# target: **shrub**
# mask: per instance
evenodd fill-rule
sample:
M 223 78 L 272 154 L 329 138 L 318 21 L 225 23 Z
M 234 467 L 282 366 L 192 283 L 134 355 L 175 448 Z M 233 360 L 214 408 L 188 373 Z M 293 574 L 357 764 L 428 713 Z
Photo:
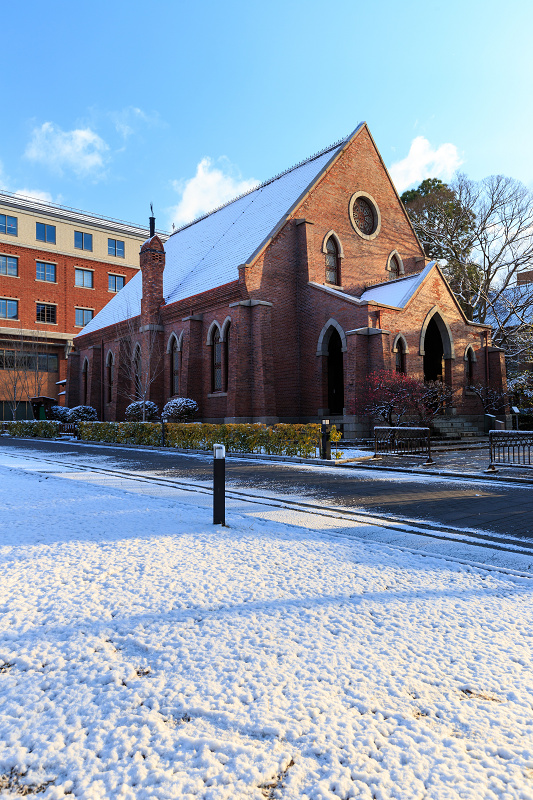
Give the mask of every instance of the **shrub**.
M 260 424 L 194 424 L 166 423 L 165 428 L 166 446 L 187 449 L 212 450 L 215 443 L 223 444 L 228 452 L 262 452 L 275 455 L 295 455 L 308 457 L 314 454 L 319 444 L 320 426 L 316 424 L 298 425 L 281 424 L 270 427 Z M 156 446 L 161 445 L 161 425 L 153 423 L 132 422 L 116 423 L 102 423 L 82 422 L 79 427 L 79 435 L 82 440 L 99 441 Z
M 138 421 L 150 421 L 159 419 L 159 409 L 157 405 L 151 401 L 135 401 L 126 407 L 125 418 L 127 422 Z
M 48 420 L 22 420 L 18 421 L 4 422 L 5 427 L 10 435 L 22 437 L 55 438 L 59 435 L 60 422 Z
M 62 423 L 67 423 L 71 421 L 71 409 L 63 406 L 52 406 L 51 411 L 53 415 L 53 419 L 61 422 Z
M 163 420 L 170 422 L 180 422 L 184 420 L 192 418 L 198 410 L 198 404 L 193 400 L 189 398 L 180 398 L 182 397 L 169 400 L 165 405 L 163 409 L 162 416 Z
M 74 422 L 78 423 L 82 421 L 97 421 L 97 412 L 93 407 L 89 406 L 80 405 L 70 409 L 70 417 L 69 422 Z

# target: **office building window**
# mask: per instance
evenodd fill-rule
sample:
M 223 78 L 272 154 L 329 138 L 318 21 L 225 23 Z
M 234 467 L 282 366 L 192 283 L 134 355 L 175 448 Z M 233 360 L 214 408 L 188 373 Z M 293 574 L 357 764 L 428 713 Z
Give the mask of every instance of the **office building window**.
M 36 264 L 36 280 L 51 282 L 56 282 L 56 265 L 49 263 L 37 261 Z
M 83 327 L 92 319 L 94 314 L 93 310 L 88 309 L 76 308 L 75 311 L 75 325 L 78 327 Z
M 18 258 L 4 255 L 0 255 L 0 275 L 18 276 Z
M 92 251 L 93 247 L 93 238 L 91 234 L 75 231 L 74 234 L 74 244 L 75 248 L 85 250 Z
M 0 233 L 5 234 L 16 236 L 18 235 L 18 222 L 16 217 L 9 216 L 0 214 Z
M 89 288 L 93 288 L 93 270 L 87 270 L 81 269 L 75 268 L 75 286 Z
M 119 240 L 108 238 L 108 255 L 124 258 L 125 254 L 125 249 L 124 242 Z
M 56 314 L 56 306 L 51 304 L 37 303 L 36 306 L 36 321 L 43 323 L 56 324 L 57 317 Z
M 18 300 L 13 300 L 0 298 L 0 318 L 7 319 L 18 319 Z
M 46 224 L 42 223 L 36 223 L 36 240 L 54 244 L 56 243 L 56 226 Z
M 125 277 L 117 275 L 109 274 L 108 277 L 108 287 L 109 291 L 113 292 L 117 292 L 124 287 L 125 283 Z

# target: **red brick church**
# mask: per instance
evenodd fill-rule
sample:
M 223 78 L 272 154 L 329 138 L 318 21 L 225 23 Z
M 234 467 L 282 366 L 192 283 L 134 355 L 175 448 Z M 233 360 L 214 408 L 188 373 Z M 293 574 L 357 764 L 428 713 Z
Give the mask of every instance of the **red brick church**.
M 482 411 L 476 398 L 465 391 L 467 383 L 478 382 L 499 386 L 505 381 L 503 353 L 491 345 L 490 328 L 468 322 L 435 261 L 426 265 L 423 252 L 366 123 L 361 123 L 350 136 L 229 203 L 174 232 L 164 246 L 156 234 L 141 246 L 141 270 L 79 334 L 69 360 L 68 405 L 91 404 L 103 420 L 121 420 L 141 374 L 154 373 L 148 396 L 161 407 L 171 396 L 191 397 L 199 403 L 199 419 L 208 422 L 274 422 L 315 421 L 325 415 L 344 423 L 346 432 L 362 431 L 357 419 L 347 414 L 368 373 L 385 367 L 430 380 L 443 380 L 455 389 L 454 413 L 475 419 Z M 133 336 L 134 349 L 124 343 Z

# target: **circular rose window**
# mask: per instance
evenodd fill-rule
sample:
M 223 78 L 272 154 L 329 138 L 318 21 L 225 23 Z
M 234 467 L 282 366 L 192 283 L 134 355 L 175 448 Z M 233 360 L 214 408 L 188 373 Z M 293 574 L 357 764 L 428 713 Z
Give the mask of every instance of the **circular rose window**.
M 353 226 L 356 231 L 362 238 L 371 239 L 375 238 L 379 232 L 381 224 L 380 214 L 376 204 L 371 196 L 363 192 L 356 192 L 352 197 L 349 205 L 350 219 Z

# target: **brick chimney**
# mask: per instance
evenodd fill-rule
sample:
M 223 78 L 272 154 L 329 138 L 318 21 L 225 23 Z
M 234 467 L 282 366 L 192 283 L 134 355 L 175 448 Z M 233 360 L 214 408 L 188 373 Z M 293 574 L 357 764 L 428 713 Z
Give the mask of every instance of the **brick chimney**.
M 165 252 L 163 244 L 159 237 L 155 234 L 155 217 L 150 216 L 150 237 L 142 245 L 140 251 L 140 264 L 142 275 L 141 325 L 158 324 L 160 307 L 163 302 L 163 273 L 165 265 Z

